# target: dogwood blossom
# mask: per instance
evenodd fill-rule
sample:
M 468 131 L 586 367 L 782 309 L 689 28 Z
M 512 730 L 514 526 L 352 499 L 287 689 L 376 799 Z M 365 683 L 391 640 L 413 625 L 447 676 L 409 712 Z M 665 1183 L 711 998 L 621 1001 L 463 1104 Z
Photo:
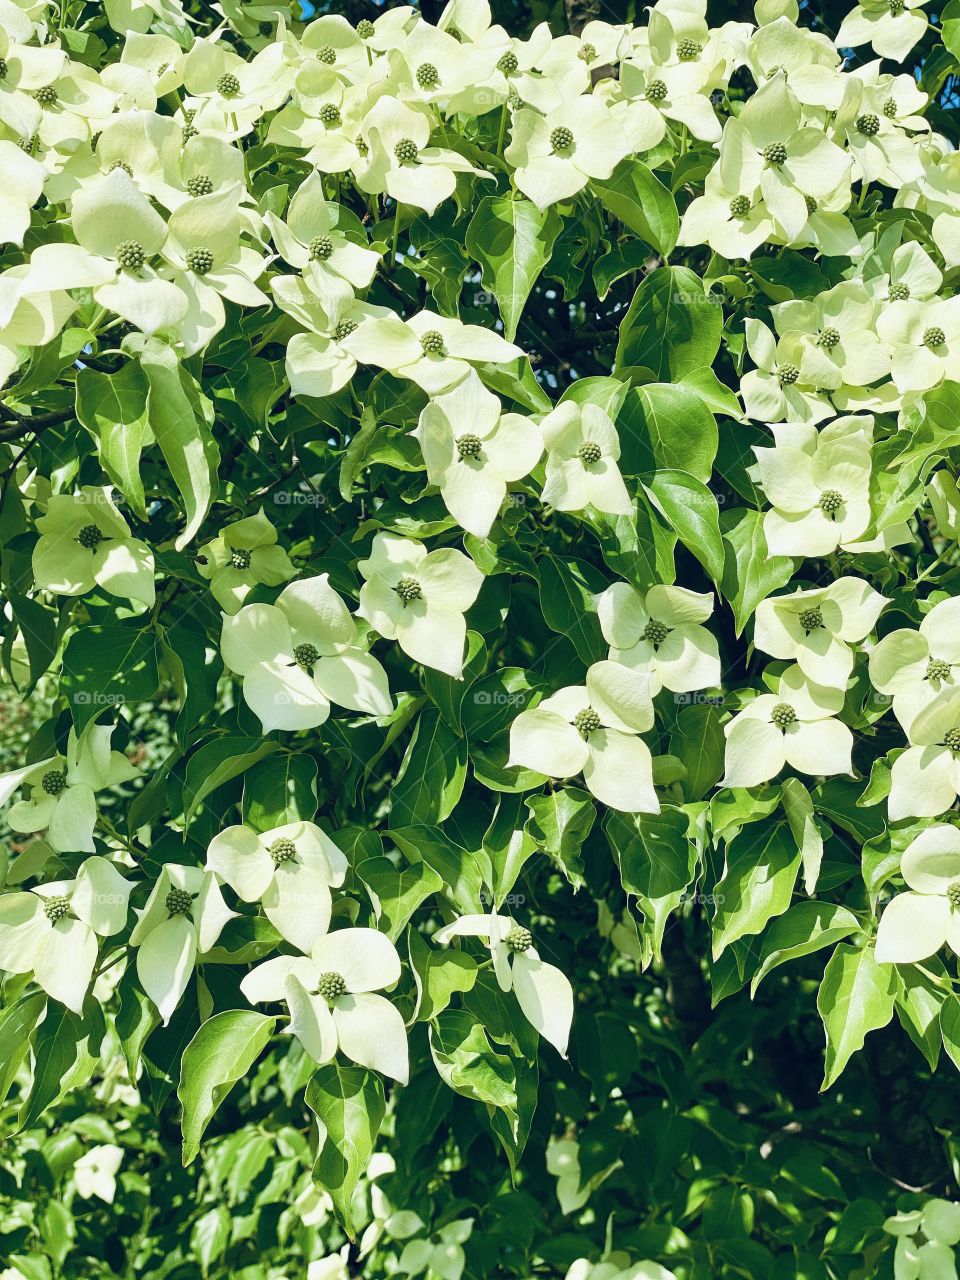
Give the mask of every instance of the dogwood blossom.
M 891 771 L 891 788 L 888 800 L 888 813 L 892 822 L 905 817 L 938 816 L 951 806 L 960 790 L 960 688 L 950 685 L 910 718 L 905 728 L 910 745 L 894 761 Z
M 915 716 L 944 690 L 955 686 L 955 668 L 960 674 L 960 598 L 947 598 L 936 603 L 923 618 L 918 630 L 903 628 L 885 635 L 869 653 L 869 673 L 871 682 L 878 691 L 893 696 L 893 712 L 906 731 Z
M 402 1015 L 390 1001 L 375 992 L 394 985 L 400 978 L 400 960 L 395 947 L 385 935 L 369 928 L 345 928 L 318 938 L 309 956 L 278 956 L 253 968 L 241 982 L 241 991 L 251 1003 L 286 1001 L 290 1015 L 288 1031 L 298 1039 L 311 1058 L 320 1064 L 333 1060 L 338 1049 L 351 1060 L 406 1084 L 409 1072 L 407 1041 Z
M 48 500 L 46 512 L 35 521 L 40 535 L 31 557 L 36 586 L 67 596 L 84 595 L 97 585 L 114 595 L 127 597 L 152 607 L 155 598 L 153 553 L 144 541 L 132 537 L 130 527 L 113 500 L 111 486 L 83 486 L 78 494 L 56 494 Z
M 617 464 L 620 456 L 620 443 L 615 425 L 606 412 L 597 405 L 569 400 L 559 405 L 544 417 L 540 425 L 546 450 L 546 477 L 542 492 L 543 501 L 561 511 L 579 511 L 591 506 L 598 511 L 613 515 L 632 514 L 633 506 Z
M 651 693 L 656 694 L 663 685 L 675 693 L 718 686 L 722 677 L 717 639 L 702 625 L 713 613 L 713 596 L 670 585 L 656 584 L 644 594 L 624 581 L 613 584 L 597 597 L 597 611 L 602 633 L 610 646 L 609 659 L 616 663 L 652 674 Z
M 888 0 L 866 0 L 853 8 L 844 18 L 836 35 L 835 42 L 838 48 L 855 47 L 869 42 L 878 56 L 901 62 L 926 32 L 927 20 L 921 9 L 924 0 L 902 0 L 902 3 L 893 4 Z
M 284 549 L 277 545 L 277 531 L 261 509 L 257 513 L 226 526 L 216 538 L 202 547 L 197 557 L 197 568 L 201 575 L 209 580 L 212 594 L 225 613 L 234 615 L 257 584 L 276 587 L 296 576 L 296 571 Z
M 882 963 L 910 963 L 924 959 L 940 950 L 945 943 L 960 955 L 960 829 L 947 824 L 935 824 L 920 833 L 905 849 L 900 860 L 900 872 L 909 890 L 893 897 L 882 912 L 876 940 L 876 959 Z
M 113 1204 L 116 1188 L 116 1177 L 124 1158 L 124 1149 L 110 1142 L 89 1148 L 73 1165 L 73 1179 L 78 1195 L 85 1198 L 91 1198 L 95 1196 L 109 1204 Z
M 433 939 L 438 943 L 446 944 L 456 937 L 478 937 L 486 940 L 499 986 L 505 992 L 513 991 L 524 1015 L 535 1028 L 565 1058 L 573 1015 L 573 991 L 568 979 L 557 967 L 543 961 L 534 945 L 531 932 L 510 917 L 494 913 L 462 916 L 438 930 Z

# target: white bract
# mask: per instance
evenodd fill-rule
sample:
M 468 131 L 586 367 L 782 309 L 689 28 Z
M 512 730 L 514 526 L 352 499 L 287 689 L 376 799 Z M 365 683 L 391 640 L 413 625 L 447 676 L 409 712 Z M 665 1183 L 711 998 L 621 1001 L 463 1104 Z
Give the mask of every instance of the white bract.
M 406 1084 L 409 1072 L 406 1033 L 402 1017 L 393 1004 L 375 992 L 392 986 L 400 979 L 400 960 L 395 947 L 384 934 L 369 928 L 345 928 L 318 938 L 309 956 L 279 956 L 255 967 L 241 982 L 241 991 L 251 1003 L 286 1001 L 290 1015 L 288 1031 L 298 1039 L 312 1059 L 320 1064 L 333 1060 L 338 1049 L 351 1060 Z
M 86 1151 L 76 1162 L 73 1167 L 73 1180 L 78 1194 L 85 1198 L 97 1197 L 109 1204 L 113 1204 L 116 1188 L 116 1176 L 123 1161 L 124 1149 L 114 1144 L 101 1144 Z
M 651 693 L 655 695 L 663 686 L 677 693 L 718 686 L 722 680 L 717 639 L 702 625 L 713 613 L 713 596 L 670 585 L 657 584 L 644 593 L 623 581 L 613 584 L 597 597 L 597 610 L 602 632 L 610 647 L 609 657 L 612 661 L 640 671 L 652 673 Z
M 342 886 L 348 865 L 345 855 L 327 835 L 313 823 L 301 821 L 281 825 L 260 833 L 245 825 L 230 826 L 213 838 L 207 850 L 207 868 L 214 872 L 246 902 L 260 901 L 267 917 L 282 936 L 306 953 L 328 929 L 332 908 L 331 887 Z
M 726 739 L 725 772 L 720 785 L 731 787 L 754 787 L 774 777 L 787 765 L 798 772 L 816 776 L 827 776 L 851 772 L 852 733 L 847 726 L 834 718 L 844 705 L 842 691 L 815 685 L 795 663 L 786 669 L 775 683 L 776 692 L 759 694 L 737 715 L 723 727 Z
M 901 628 L 884 636 L 871 651 L 869 657 L 869 673 L 871 682 L 878 691 L 892 696 L 894 714 L 907 732 L 914 717 L 944 690 L 954 687 L 960 666 L 960 598 L 942 599 L 926 614 L 917 630 Z
M 775 658 L 794 659 L 809 680 L 826 687 L 844 690 L 853 668 L 854 655 L 851 645 L 861 641 L 871 632 L 881 611 L 889 601 L 863 580 L 847 574 L 826 587 L 796 591 L 790 595 L 769 597 L 758 605 L 755 616 L 754 644 Z
M 546 451 L 546 477 L 542 493 L 543 501 L 561 511 L 581 511 L 589 507 L 609 515 L 631 515 L 633 506 L 619 469 L 620 443 L 615 425 L 606 412 L 598 406 L 590 403 L 581 405 L 569 399 L 548 413 L 540 425 Z
M 524 1015 L 534 1028 L 565 1057 L 573 1015 L 573 991 L 569 981 L 559 968 L 542 960 L 534 945 L 531 932 L 511 918 L 494 913 L 462 916 L 439 930 L 433 939 L 442 945 L 457 937 L 478 937 L 484 939 L 490 951 L 498 983 L 502 991 L 513 991 Z
M 582 773 L 587 787 L 595 797 L 611 807 L 626 812 L 659 812 L 659 803 L 653 785 L 651 752 L 638 734 L 652 728 L 654 717 L 652 697 L 654 679 L 649 672 L 633 670 L 613 661 L 601 661 L 588 668 L 585 686 L 568 686 L 540 702 L 537 707 L 521 712 L 511 725 L 508 766 L 521 766 L 553 778 L 566 778 Z
M 48 500 L 46 513 L 35 521 L 41 535 L 33 551 L 32 564 L 36 585 L 61 595 L 82 595 L 99 586 L 114 595 L 127 597 L 152 607 L 155 598 L 153 553 L 145 542 L 131 536 L 130 526 L 114 504 L 110 486 L 83 486 L 78 494 L 56 494 Z
M 888 815 L 893 822 L 905 817 L 926 817 L 939 815 L 951 806 L 960 792 L 960 687 L 949 685 L 936 697 L 914 715 L 905 729 L 911 745 L 894 760 L 891 772 L 891 788 L 888 800 Z
M 360 645 L 357 625 L 340 596 L 330 585 L 327 573 L 290 584 L 281 592 L 275 605 L 255 604 L 243 606 L 237 614 L 224 616 L 220 650 L 228 668 L 243 678 L 243 696 L 266 730 L 278 729 L 294 730 L 318 726 L 328 719 L 331 702 L 370 715 L 387 715 L 392 708 L 386 674 L 379 662 Z
M 0 968 L 18 974 L 33 972 L 35 981 L 53 998 L 80 1014 L 99 953 L 99 939 L 119 933 L 127 921 L 129 895 L 133 887 L 107 858 L 96 856 L 87 859 L 74 879 L 44 883 L 27 892 L 14 892 L 0 896 Z
M 466 629 L 465 612 L 474 604 L 483 581 L 483 574 L 467 556 L 451 547 L 430 551 L 420 542 L 381 532 L 375 536 L 369 557 L 357 565 L 366 582 L 361 589 L 358 612 L 382 637 L 396 641 L 409 658 L 456 678 L 462 675 Z
M 900 872 L 909 890 L 894 896 L 882 912 L 876 940 L 876 957 L 879 962 L 903 964 L 924 960 L 947 944 L 960 955 L 960 828 L 935 823 L 911 841 L 901 856 Z
M 259 584 L 276 587 L 296 576 L 296 571 L 284 549 L 277 545 L 277 531 L 261 510 L 254 514 L 225 527 L 214 540 L 202 547 L 197 557 L 197 568 L 201 575 L 209 580 L 212 594 L 225 613 L 232 615 L 238 611 L 253 588 Z

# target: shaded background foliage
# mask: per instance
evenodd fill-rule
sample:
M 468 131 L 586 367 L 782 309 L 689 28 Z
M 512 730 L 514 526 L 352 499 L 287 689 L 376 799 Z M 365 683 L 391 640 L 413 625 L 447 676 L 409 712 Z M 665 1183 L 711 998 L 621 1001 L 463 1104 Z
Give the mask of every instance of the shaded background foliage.
M 415 1076 L 384 1142 L 397 1166 L 376 1180 L 394 1208 L 415 1210 L 432 1229 L 467 1216 L 476 1220 L 466 1251 L 468 1277 L 561 1275 L 578 1256 L 599 1257 L 609 1238 L 635 1258 L 659 1258 L 691 1280 L 733 1276 L 817 1280 L 891 1276 L 890 1238 L 880 1229 L 884 1216 L 930 1195 L 957 1196 L 959 1088 L 954 1066 L 924 1060 L 896 1022 L 870 1036 L 833 1091 L 822 1095 L 823 1029 L 814 1007 L 823 953 L 773 971 L 752 999 L 727 964 L 709 965 L 710 929 L 695 892 L 667 925 L 662 959 L 643 972 L 635 959 L 614 954 L 596 927 L 595 902 L 619 918 L 624 895 L 611 881 L 610 851 L 598 825 L 583 844 L 582 864 L 551 875 L 530 863 L 515 887 L 525 912 L 546 919 L 560 961 L 574 972 L 578 1003 L 569 1065 L 553 1056 L 516 1180 L 479 1107 L 448 1090 L 433 1072 Z M 290 1278 L 345 1239 L 331 1218 L 307 1227 L 294 1204 L 310 1191 L 311 1118 L 302 1096 L 311 1066 L 283 1040 L 217 1111 L 200 1161 L 181 1169 L 176 1056 L 194 1030 L 196 1013 L 183 1008 L 174 1020 L 169 1060 L 152 1061 L 136 1096 L 125 1081 L 119 1044 L 83 1090 L 67 1094 L 41 1122 L 8 1139 L 0 1170 L 0 1249 L 29 1280 L 68 1276 Z M 599 303 L 590 276 L 600 229 L 566 227 L 551 262 L 527 303 L 518 336 L 554 397 L 576 377 L 609 371 L 620 321 L 636 282 L 619 280 Z M 286 405 L 289 438 L 255 460 L 242 446 L 252 420 L 268 418 L 254 383 L 234 382 L 236 443 L 225 443 L 220 473 L 240 510 L 281 476 L 335 493 L 331 470 L 339 461 L 301 405 Z M 632 2 L 511 3 L 494 0 L 494 17 L 518 35 L 545 20 L 557 31 L 595 17 L 633 22 L 640 16 Z M 582 1178 L 601 1178 L 584 1214 L 562 1215 L 546 1160 L 548 1141 L 569 1133 L 578 1137 Z M 125 1150 L 114 1205 L 78 1196 L 72 1166 L 86 1146 L 114 1142 Z M 334 827 L 350 822 L 358 764 L 349 747 L 326 741 L 319 787 Z M 955 81 L 938 60 L 933 31 L 914 52 L 921 83 L 940 99 L 929 115 L 954 138 Z M 12 698 L 0 706 L 2 747 L 15 760 L 23 746 L 23 712 Z M 327 501 L 323 514 L 334 530 L 351 528 L 364 506 L 364 479 L 350 501 Z M 838 884 L 855 864 L 858 837 L 835 835 L 827 854 Z M 521 625 L 497 663 L 521 659 L 535 674 L 543 659 Z M 738 484 L 750 429 L 726 424 L 727 457 Z M 830 32 L 848 6 L 805 5 L 800 20 Z M 426 281 L 406 272 L 389 286 L 411 310 L 426 294 Z M 203 369 L 213 386 L 231 375 L 229 333 Z M 411 238 L 454 232 L 450 210 L 411 226 Z M 381 11 L 363 0 L 317 6 L 358 20 Z M 539 614 L 536 591 L 521 583 L 512 600 L 519 618 Z M 710 21 L 751 20 L 752 5 L 715 3 Z M 710 589 L 698 562 L 678 548 L 684 584 Z M 388 785 L 401 753 L 387 751 L 382 778 L 367 789 L 371 809 Z M 489 304 L 472 276 L 461 295 L 463 317 Z M 291 545 L 316 515 L 306 507 L 286 514 Z M 218 815 L 210 808 L 191 833 L 200 855 Z M 579 662 L 569 645 L 551 650 L 551 673 Z M 334 542 L 320 569 L 332 571 L 352 553 Z M 735 651 L 731 623 L 719 616 L 722 650 Z M 51 433 L 43 443 L 53 461 L 69 442 Z M 167 626 L 178 623 L 176 588 L 164 603 Z M 0 1115 L 10 1133 L 18 1110 L 13 1099 Z M 443 4 L 422 0 L 423 15 L 436 22 Z M 363 1273 L 355 1243 L 347 1254 L 351 1275 Z M 160 701 L 150 731 L 175 714 Z M 208 22 L 210 7 L 193 3 L 188 10 Z M 404 670 L 397 664 L 390 685 L 403 688 Z M 563 523 L 546 533 L 563 546 Z

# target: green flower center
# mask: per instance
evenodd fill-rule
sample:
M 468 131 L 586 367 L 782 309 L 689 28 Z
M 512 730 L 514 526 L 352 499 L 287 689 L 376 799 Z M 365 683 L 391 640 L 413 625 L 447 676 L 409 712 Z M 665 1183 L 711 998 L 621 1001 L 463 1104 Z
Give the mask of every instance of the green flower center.
M 898 106 L 895 99 L 891 98 L 884 101 L 882 108 L 883 114 L 887 119 L 895 119 L 898 113 Z
M 316 663 L 320 656 L 319 650 L 313 644 L 307 643 L 303 643 L 295 646 L 293 655 L 296 663 L 300 666 L 306 668 L 312 667 Z
M 232 568 L 240 570 L 245 570 L 249 568 L 251 563 L 251 551 L 244 549 L 232 549 L 230 559 Z
M 480 439 L 476 435 L 467 433 L 457 439 L 456 444 L 457 453 L 460 460 L 468 458 L 478 458 L 481 452 L 482 445 Z
M 340 125 L 341 121 L 341 113 L 339 108 L 336 104 L 330 103 L 326 103 L 321 107 L 320 114 L 320 118 L 323 123 L 328 126 Z
M 879 132 L 880 124 L 880 119 L 875 113 L 864 113 L 857 117 L 855 122 L 858 132 L 866 136 L 874 136 Z
M 198 136 L 199 131 L 192 125 L 194 124 L 188 122 L 182 129 L 182 141 L 185 145 L 191 138 Z
M 601 724 L 600 717 L 593 708 L 589 707 L 578 712 L 574 717 L 573 724 L 582 737 L 586 740 L 590 734 L 599 729 Z
M 530 930 L 518 925 L 514 925 L 509 932 L 504 940 L 507 946 L 514 952 L 525 952 L 532 946 L 532 936 Z
M 946 892 L 946 896 L 950 904 L 951 910 L 956 910 L 960 909 L 960 882 L 955 882 L 948 886 Z
M 783 165 L 787 158 L 787 150 L 784 142 L 774 142 L 767 145 L 763 150 L 762 155 L 764 160 L 769 164 L 778 167 Z
M 938 326 L 932 326 L 927 328 L 923 335 L 923 344 L 931 349 L 942 347 L 946 341 L 946 336 L 944 330 Z
M 954 728 L 947 731 L 944 736 L 944 745 L 955 753 L 960 752 L 960 728 Z
M 519 62 L 516 54 L 512 51 L 508 51 L 501 56 L 496 65 L 498 70 L 507 75 L 514 73 L 518 70 Z
M 95 550 L 102 540 L 104 540 L 104 536 L 100 529 L 94 524 L 90 524 L 82 527 L 79 531 L 76 540 L 83 547 L 90 550 Z
M 357 35 L 364 40 L 370 39 L 375 33 L 376 29 L 373 23 L 367 19 L 363 19 L 358 22 L 356 29 Z
M 187 915 L 191 911 L 192 903 L 192 896 L 187 892 L 178 888 L 173 888 L 166 894 L 165 906 L 170 918 L 179 915 Z
M 743 218 L 749 214 L 751 207 L 751 202 L 747 196 L 740 194 L 731 199 L 729 207 L 732 216 L 738 218 Z
M 578 58 L 586 62 L 590 62 L 594 60 L 597 55 L 597 51 L 593 45 L 589 43 L 584 43 L 578 52 Z
M 833 516 L 843 506 L 843 499 L 842 494 L 838 491 L 833 489 L 829 489 L 822 492 L 819 499 L 818 504 L 824 515 Z
M 421 347 L 425 355 L 434 355 L 439 356 L 444 354 L 445 350 L 444 340 L 442 335 L 439 331 L 431 330 L 424 333 L 421 339 Z
M 817 212 L 818 204 L 814 198 L 806 194 L 804 197 L 808 216 L 809 216 Z
M 795 710 L 787 703 L 782 702 L 775 705 L 771 712 L 771 722 L 777 727 L 784 730 L 797 721 L 797 716 Z
M 317 987 L 318 993 L 329 1002 L 346 993 L 346 982 L 341 974 L 334 972 L 326 972 L 319 976 Z
M 258 24 L 258 32 L 260 36 L 266 38 L 271 36 L 273 29 L 272 25 L 269 21 L 261 20 Z
M 409 138 L 400 139 L 395 145 L 394 152 L 396 159 L 402 163 L 412 163 L 416 161 L 419 153 L 417 145 Z
M 129 240 L 120 243 L 116 249 L 116 259 L 122 269 L 132 272 L 139 271 L 145 263 L 146 255 L 143 247 L 138 241 Z
M 890 14 L 895 17 L 899 16 L 904 12 L 905 6 L 905 0 L 888 0 L 888 9 Z
M 925 674 L 924 679 L 939 682 L 947 680 L 951 672 L 951 664 L 945 661 L 933 658 L 930 658 Z
M 554 152 L 565 152 L 572 148 L 574 139 L 571 130 L 564 126 L 558 126 L 552 130 L 550 137 L 550 143 L 551 147 Z
M 904 283 L 891 283 L 888 296 L 890 301 L 897 301 L 908 300 L 910 297 L 910 289 L 908 285 Z
M 0 57 L 0 80 L 5 80 L 7 76 L 8 68 L 6 60 Z
M 578 449 L 577 456 L 584 464 L 589 465 L 599 462 L 602 456 L 602 452 L 600 447 L 595 441 L 585 441 Z
M 424 63 L 417 68 L 416 75 L 416 79 L 419 86 L 424 89 L 429 89 L 435 87 L 439 82 L 440 77 L 437 67 L 431 63 Z
M 205 196 L 211 194 L 215 188 L 212 180 L 209 175 L 201 174 L 190 178 L 186 184 L 186 189 L 189 195 L 193 197 Z
M 34 91 L 33 96 L 38 103 L 42 106 L 50 106 L 54 104 L 58 101 L 58 95 L 56 89 L 51 85 L 47 85 Z
M 116 159 L 111 165 L 110 171 L 121 170 L 125 172 L 128 176 L 133 177 L 133 171 L 131 166 L 121 159 Z
M 666 639 L 669 633 L 669 628 L 659 620 L 652 618 L 648 620 L 641 637 L 644 640 L 649 642 L 656 648 Z
M 19 139 L 18 144 L 21 150 L 28 154 L 35 154 L 38 150 L 40 141 L 37 132 L 32 135 Z
M 798 618 L 800 625 L 808 635 L 813 631 L 823 627 L 823 621 L 821 609 L 818 605 L 800 611 Z
M 340 341 L 354 332 L 358 328 L 358 323 L 351 319 L 342 319 L 335 327 L 333 334 L 335 340 Z
M 841 340 L 841 336 L 838 330 L 833 327 L 827 327 L 820 331 L 817 340 L 817 346 L 830 350 L 837 346 Z
M 781 386 L 793 385 L 798 381 L 800 374 L 799 368 L 796 365 L 789 363 L 778 366 L 777 373 L 777 377 Z
M 206 275 L 212 268 L 214 260 L 212 252 L 207 247 L 196 247 L 187 252 L 185 261 L 188 269 L 199 275 Z
M 63 792 L 67 784 L 67 779 L 65 771 L 52 770 L 45 773 L 41 779 L 41 787 L 48 794 L 52 796 L 57 796 Z
M 355 145 L 361 158 L 365 158 L 369 153 L 369 148 L 367 143 L 360 135 L 355 140 Z
M 44 900 L 44 913 L 51 924 L 55 924 L 66 916 L 69 911 L 69 901 L 67 897 L 63 896 L 53 896 Z
M 666 84 L 663 80 L 655 79 L 646 87 L 646 99 L 652 102 L 660 102 L 666 99 L 668 93 L 668 89 Z
M 315 237 L 310 241 L 309 247 L 311 258 L 325 261 L 331 257 L 334 248 L 333 241 L 329 236 L 324 235 Z
M 223 73 L 216 82 L 216 89 L 224 98 L 231 98 L 236 96 L 240 90 L 240 83 L 237 77 L 231 73 Z
M 283 863 L 294 860 L 296 856 L 296 846 L 292 840 L 285 838 L 279 838 L 270 845 L 268 852 L 276 868 Z
M 400 579 L 393 589 L 405 605 L 415 600 L 422 598 L 422 589 L 420 584 L 417 580 L 410 577 L 405 577 Z
M 678 41 L 676 48 L 677 56 L 680 61 L 692 61 L 697 59 L 702 51 L 702 44 L 690 38 L 685 38 Z
M 336 51 L 332 46 L 327 45 L 320 47 L 317 51 L 317 60 L 326 65 L 331 65 L 335 64 L 337 56 Z

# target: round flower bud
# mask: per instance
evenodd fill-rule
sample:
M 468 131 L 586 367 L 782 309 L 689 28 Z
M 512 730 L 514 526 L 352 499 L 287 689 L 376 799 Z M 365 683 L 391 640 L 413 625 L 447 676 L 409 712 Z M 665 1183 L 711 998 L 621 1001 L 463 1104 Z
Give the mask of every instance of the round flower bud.
M 363 40 L 368 40 L 375 34 L 376 30 L 374 23 L 367 19 L 363 19 L 358 22 L 356 29 L 357 35 Z
M 655 79 L 646 86 L 646 99 L 655 103 L 664 101 L 668 95 L 668 88 L 665 82 L 660 79 Z
M 586 465 L 590 465 L 599 462 L 602 456 L 602 452 L 600 447 L 595 441 L 586 441 L 579 447 L 577 455 L 580 460 Z
M 188 268 L 198 275 L 206 275 L 213 267 L 213 254 L 207 247 L 197 247 L 187 252 L 185 261 Z
M 334 972 L 326 972 L 319 975 L 317 989 L 319 994 L 329 1002 L 346 993 L 346 983 L 341 974 Z
M 56 924 L 66 916 L 69 911 L 69 901 L 66 896 L 58 895 L 47 898 L 44 902 L 44 911 L 47 918 L 52 924 Z
M 315 237 L 310 241 L 309 247 L 311 258 L 326 261 L 332 255 L 334 247 L 332 239 L 328 236 L 324 235 Z
M 590 734 L 600 728 L 601 722 L 598 713 L 592 708 L 588 707 L 580 711 L 575 715 L 573 723 L 575 727 L 584 739 L 588 738 Z
M 891 16 L 896 17 L 900 16 L 904 12 L 905 6 L 905 0 L 888 0 L 888 9 Z
M 666 639 L 669 633 L 669 628 L 659 620 L 651 618 L 647 623 L 642 634 L 642 639 L 649 642 L 657 648 Z
M 205 196 L 211 194 L 215 188 L 212 180 L 209 175 L 203 174 L 199 174 L 194 176 L 187 180 L 186 189 L 189 195 L 193 197 Z
M 422 598 L 422 588 L 417 580 L 409 577 L 405 577 L 400 579 L 393 589 L 403 602 L 406 605 L 414 600 Z
M 508 51 L 501 56 L 496 65 L 497 69 L 506 75 L 514 73 L 518 70 L 519 64 L 516 54 L 512 51 Z
M 818 204 L 814 198 L 806 194 L 804 197 L 808 217 L 817 212 Z
M 935 349 L 944 345 L 946 341 L 946 336 L 944 330 L 938 326 L 931 326 L 924 332 L 922 340 L 924 345 L 931 349 Z
M 6 60 L 0 57 L 0 80 L 5 80 L 8 72 L 8 66 Z
M 66 787 L 67 783 L 66 772 L 59 770 L 51 770 L 44 773 L 41 780 L 41 787 L 48 794 L 54 796 L 61 794 Z
M 821 510 L 825 515 L 832 516 L 843 506 L 843 499 L 842 495 L 839 491 L 832 489 L 827 489 L 822 492 L 819 499 L 818 504 Z
M 530 930 L 518 925 L 514 925 L 509 932 L 504 940 L 509 948 L 514 952 L 526 952 L 532 945 L 532 936 Z
M 369 153 L 369 147 L 363 137 L 358 135 L 354 142 L 360 156 L 364 159 Z
M 421 346 L 425 355 L 443 355 L 445 351 L 445 346 L 443 337 L 437 330 L 430 330 L 423 334 L 421 338 Z
M 335 64 L 337 56 L 336 51 L 332 46 L 326 45 L 319 48 L 316 55 L 318 60 L 325 65 L 331 65 Z
M 751 207 L 751 203 L 748 197 L 741 194 L 739 194 L 731 199 L 729 207 L 731 215 L 738 218 L 742 218 L 749 214 Z
M 924 679 L 934 681 L 943 681 L 949 678 L 951 671 L 951 666 L 948 662 L 930 657 L 925 674 Z
M 947 887 L 946 896 L 950 904 L 951 910 L 956 910 L 960 909 L 960 882 L 954 882 Z
M 908 285 L 904 283 L 891 283 L 889 290 L 888 297 L 890 301 L 897 301 L 908 300 L 910 297 L 910 289 Z
M 841 336 L 838 330 L 833 327 L 826 327 L 820 331 L 817 340 L 817 346 L 829 350 L 831 350 L 839 344 L 841 340 Z
M 569 150 L 572 147 L 574 139 L 571 130 L 563 126 L 558 126 L 551 131 L 550 140 L 550 144 L 554 152 L 560 152 Z
M 294 860 L 296 856 L 296 846 L 292 840 L 285 838 L 279 838 L 269 846 L 268 852 L 275 866 L 279 866 L 283 863 Z
M 47 85 L 35 90 L 33 94 L 34 99 L 42 106 L 53 106 L 58 100 L 58 95 L 56 89 L 51 85 Z
M 258 32 L 261 37 L 266 38 L 271 37 L 273 29 L 271 22 L 262 19 L 258 24 Z
M 793 707 L 786 703 L 777 703 L 771 711 L 771 722 L 777 727 L 784 730 L 797 721 L 797 716 Z
M 883 114 L 887 119 L 895 119 L 898 113 L 898 106 L 895 99 L 891 98 L 884 101 L 882 108 Z
M 791 363 L 786 363 L 778 367 L 777 372 L 778 380 L 781 386 L 785 386 L 794 384 L 798 381 L 800 374 L 799 368 Z
M 679 61 L 692 61 L 697 59 L 702 51 L 702 45 L 698 42 L 689 38 L 684 38 L 677 42 L 676 50 Z
M 858 116 L 855 123 L 858 132 L 866 136 L 874 136 L 879 132 L 880 124 L 880 119 L 875 113 L 866 113 Z
M 597 55 L 595 47 L 589 43 L 583 43 L 578 53 L 578 58 L 585 62 L 589 63 L 595 59 Z
M 397 142 L 394 149 L 395 158 L 402 163 L 412 163 L 416 161 L 419 153 L 417 145 L 410 139 L 404 138 Z
M 358 326 L 358 322 L 348 318 L 340 321 L 335 327 L 333 335 L 336 341 L 341 341 L 355 331 Z
M 113 160 L 110 169 L 111 172 L 119 169 L 125 172 L 128 176 L 133 177 L 133 171 L 130 165 L 121 159 Z
M 251 563 L 251 552 L 246 549 L 238 549 L 232 549 L 230 559 L 232 567 L 239 570 L 245 570 L 249 568 Z
M 82 527 L 79 531 L 77 537 L 77 542 L 83 547 L 90 550 L 95 550 L 104 537 L 100 529 L 95 524 L 90 524 Z
M 417 68 L 416 75 L 416 79 L 419 86 L 423 89 L 430 89 L 434 87 L 439 83 L 440 77 L 437 67 L 431 63 L 424 63 Z
M 312 644 L 308 643 L 300 643 L 294 649 L 294 658 L 297 664 L 305 668 L 313 666 L 316 663 L 320 656 L 319 650 Z
M 341 114 L 340 109 L 336 104 L 330 103 L 325 103 L 320 110 L 320 118 L 323 124 L 327 126 L 335 126 L 341 124 Z
M 192 896 L 184 890 L 173 888 L 166 894 L 165 905 L 170 917 L 189 914 L 192 906 Z
M 944 745 L 955 753 L 960 752 L 960 728 L 954 728 L 947 731 L 944 736 Z
M 783 165 L 787 158 L 787 150 L 784 142 L 774 142 L 767 145 L 762 152 L 763 159 L 768 163 L 774 166 L 778 167 Z
M 117 247 L 115 253 L 117 262 L 124 269 L 132 272 L 139 271 L 144 265 L 146 258 L 145 252 L 140 242 L 129 240 L 120 243 Z
M 237 77 L 233 74 L 228 72 L 221 75 L 216 83 L 216 89 L 224 98 L 231 98 L 237 96 L 240 90 L 240 83 Z
M 801 626 L 808 635 L 813 631 L 823 627 L 823 623 L 822 612 L 819 606 L 814 606 L 800 611 L 798 618 Z
M 467 458 L 478 458 L 481 452 L 482 445 L 478 436 L 468 433 L 457 439 L 456 446 L 459 459 L 463 460 Z

